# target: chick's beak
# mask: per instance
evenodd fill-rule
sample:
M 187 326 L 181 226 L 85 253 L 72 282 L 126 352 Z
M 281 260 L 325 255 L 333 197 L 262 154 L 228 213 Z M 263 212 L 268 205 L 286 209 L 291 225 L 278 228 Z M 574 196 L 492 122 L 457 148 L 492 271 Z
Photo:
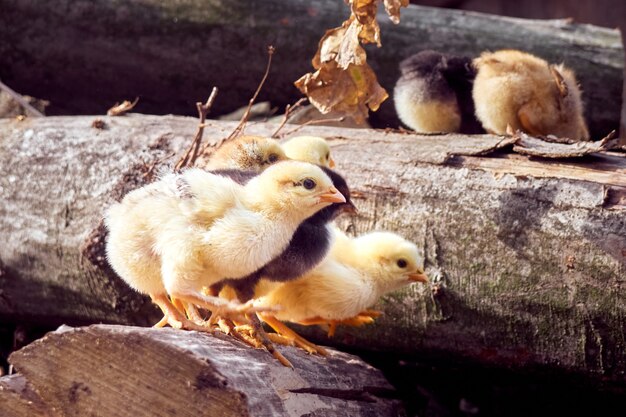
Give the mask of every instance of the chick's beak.
M 329 163 L 329 168 L 334 168 L 335 166 L 335 162 L 333 158 L 331 157 L 330 156 Z
M 408 279 L 413 282 L 417 282 L 428 283 L 428 277 L 423 273 L 412 273 L 408 274 Z
M 345 197 L 334 187 L 331 187 L 328 191 L 324 193 L 319 196 L 319 202 L 338 203 L 345 203 L 346 201 Z

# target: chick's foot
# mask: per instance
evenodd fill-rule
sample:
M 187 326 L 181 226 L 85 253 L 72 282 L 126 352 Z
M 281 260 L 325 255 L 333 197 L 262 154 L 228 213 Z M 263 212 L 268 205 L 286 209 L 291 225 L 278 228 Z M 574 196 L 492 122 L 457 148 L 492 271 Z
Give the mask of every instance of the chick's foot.
M 284 338 L 291 340 L 297 346 L 312 354 L 319 354 L 323 356 L 328 356 L 328 351 L 322 347 L 314 344 L 305 339 L 287 326 L 275 317 L 269 314 L 261 314 L 261 319 L 276 331 L 280 335 Z
M 163 327 L 167 324 L 174 328 L 188 330 L 194 330 L 204 332 L 211 332 L 212 330 L 207 326 L 202 326 L 186 318 L 182 312 L 171 302 L 165 294 L 150 294 L 152 301 L 162 310 L 164 317 L 159 322 L 154 325 L 154 327 Z

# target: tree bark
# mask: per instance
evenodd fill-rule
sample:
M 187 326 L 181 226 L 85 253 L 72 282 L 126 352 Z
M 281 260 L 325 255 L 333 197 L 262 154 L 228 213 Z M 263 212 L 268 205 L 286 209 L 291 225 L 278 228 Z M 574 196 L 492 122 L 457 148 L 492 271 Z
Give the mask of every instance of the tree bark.
M 10 359 L 16 368 L 36 390 L 47 407 L 66 417 L 91 415 L 151 417 L 168 416 L 247 416 L 252 417 L 305 415 L 371 417 L 404 415 L 399 400 L 389 399 L 396 392 L 379 371 L 352 355 L 332 350 L 328 357 L 313 356 L 293 347 L 278 347 L 294 365 L 294 369 L 286 368 L 265 351 L 250 348 L 223 334 L 212 335 L 169 329 L 152 329 L 133 327 L 97 325 L 78 329 L 64 327 L 12 354 Z
M 258 85 L 267 61 L 265 50 L 271 44 L 277 47 L 272 70 L 259 99 L 281 106 L 295 101 L 299 95 L 292 83 L 312 68 L 310 64 L 320 39 L 326 30 L 340 25 L 349 13 L 345 2 L 334 0 L 270 0 L 262 1 L 186 0 L 182 1 L 134 0 L 100 1 L 75 0 L 35 1 L 0 0 L 0 79 L 21 93 L 52 101 L 48 114 L 101 114 L 116 102 L 141 97 L 136 111 L 159 114 L 173 113 L 195 115 L 195 102 L 204 100 L 213 85 L 221 89 L 216 107 L 225 113 L 245 105 Z M 624 57 L 619 31 L 558 20 L 548 21 L 517 19 L 477 13 L 413 6 L 402 10 L 401 24 L 395 26 L 382 11 L 379 17 L 383 47 L 367 46 L 368 57 L 382 85 L 391 93 L 398 75 L 397 65 L 404 58 L 420 50 L 431 49 L 475 56 L 486 49 L 517 48 L 532 52 L 552 62 L 564 62 L 575 70 L 581 83 L 592 137 L 598 139 L 619 126 Z M 387 100 L 370 120 L 375 127 L 399 126 L 391 100 Z
M 335 345 L 421 355 L 432 353 L 515 367 L 549 366 L 623 382 L 626 369 L 626 220 L 626 159 L 619 153 L 599 153 L 575 159 L 544 160 L 494 149 L 504 143 L 499 136 L 428 136 L 371 130 L 307 126 L 296 133 L 328 136 L 335 160 L 354 192 L 359 215 L 339 218 L 340 226 L 355 235 L 379 228 L 395 231 L 417 243 L 423 251 L 432 286 L 417 286 L 387 296 L 376 306 L 386 313 L 372 326 L 339 330 L 336 338 L 328 340 L 320 329 L 304 329 L 310 337 Z M 129 190 L 146 182 L 166 157 L 190 144 L 198 122 L 192 118 L 131 115 L 127 117 L 103 117 L 106 127 L 100 130 L 90 126 L 95 117 L 57 117 L 0 122 L 0 190 L 4 199 L 0 209 L 0 259 L 2 263 L 0 313 L 7 320 L 29 319 L 51 323 L 68 322 L 151 323 L 160 317 L 147 301 L 133 292 L 105 266 L 102 235 L 98 228 L 104 208 Z M 208 120 L 204 138 L 214 141 L 230 133 L 237 123 Z M 247 133 L 269 135 L 277 125 L 259 123 L 248 126 Z

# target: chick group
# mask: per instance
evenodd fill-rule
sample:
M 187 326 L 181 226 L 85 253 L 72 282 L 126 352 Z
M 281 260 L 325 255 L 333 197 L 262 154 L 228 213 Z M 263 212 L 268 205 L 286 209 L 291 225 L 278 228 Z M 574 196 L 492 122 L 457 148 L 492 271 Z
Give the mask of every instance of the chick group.
M 326 350 L 308 342 L 282 322 L 329 325 L 331 336 L 338 324 L 357 325 L 371 323 L 378 313 L 368 310 L 383 294 L 414 282 L 428 282 L 421 267 L 418 249 L 414 244 L 392 232 L 374 232 L 355 238 L 348 237 L 332 223 L 343 212 L 356 213 L 356 208 L 350 198 L 350 191 L 345 179 L 331 168 L 335 166 L 328 143 L 323 138 L 308 136 L 297 137 L 283 143 L 261 136 L 241 136 L 228 142 L 211 154 L 201 157 L 195 167 L 161 176 L 157 181 L 131 192 L 107 210 L 105 218 L 108 234 L 106 249 L 109 264 L 132 288 L 151 297 L 165 315 L 157 326 L 169 325 L 176 328 L 211 332 L 220 329 L 256 347 L 264 347 L 285 365 L 291 365 L 274 347 L 272 342 L 297 345 L 311 352 L 324 354 Z M 276 333 L 265 333 L 260 320 L 273 327 Z M 211 312 L 206 321 L 204 311 Z
M 546 136 L 550 135 L 584 141 L 589 140 L 588 129 L 583 115 L 584 111 L 581 91 L 573 71 L 562 64 L 555 65 L 529 53 L 516 50 L 502 50 L 493 52 L 485 52 L 475 58 L 463 57 L 432 51 L 423 51 L 408 58 L 400 64 L 401 75 L 394 89 L 394 101 L 396 110 L 401 121 L 412 129 L 422 132 L 443 132 L 478 133 L 482 130 L 490 133 L 504 135 L 511 130 L 520 130 L 532 135 Z

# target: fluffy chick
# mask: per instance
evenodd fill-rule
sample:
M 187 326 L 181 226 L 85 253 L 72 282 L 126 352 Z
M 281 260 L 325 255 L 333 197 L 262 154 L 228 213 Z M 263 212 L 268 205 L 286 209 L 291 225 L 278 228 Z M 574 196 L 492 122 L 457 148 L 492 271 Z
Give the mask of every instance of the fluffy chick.
M 473 99 L 475 104 L 477 117 L 487 131 L 498 134 L 506 134 L 508 125 L 515 130 L 519 129 L 533 135 L 554 135 L 579 140 L 589 140 L 589 134 L 583 115 L 583 107 L 580 90 L 573 72 L 563 65 L 551 65 L 543 59 L 518 50 L 503 50 L 494 52 L 486 52 L 474 60 L 474 65 L 477 70 L 473 88 Z
M 287 157 L 291 159 L 303 161 L 331 168 L 335 167 L 335 163 L 331 155 L 330 147 L 324 138 L 315 136 L 300 136 L 289 139 L 288 141 L 281 143 L 281 145 Z
M 287 246 L 299 224 L 318 211 L 334 202 L 345 202 L 343 195 L 335 189 L 330 178 L 317 166 L 303 162 L 287 161 L 272 166 L 243 186 L 226 177 L 209 173 L 200 169 L 190 169 L 180 174 L 170 174 L 156 182 L 131 192 L 119 203 L 112 206 L 106 214 L 105 223 L 108 229 L 107 256 L 112 267 L 131 287 L 150 296 L 161 308 L 172 327 L 181 327 L 189 323 L 169 301 L 167 297 L 213 310 L 222 309 L 221 313 L 250 311 L 215 297 L 207 297 L 200 293 L 203 286 L 209 286 L 225 277 L 244 277 L 260 268 L 281 253 Z
M 396 111 L 401 121 L 410 128 L 420 132 L 459 132 L 471 134 L 484 132 L 476 118 L 472 98 L 472 84 L 475 74 L 471 58 L 452 55 L 430 50 L 426 50 L 413 55 L 404 60 L 400 64 L 400 70 L 401 74 L 394 88 L 394 103 Z
M 355 213 L 356 209 L 351 200 L 349 188 L 346 181 L 341 175 L 330 169 L 321 166 L 321 168 L 331 179 L 335 188 L 345 197 L 346 202 L 336 202 L 322 209 L 300 224 L 294 234 L 289 244 L 281 254 L 253 273 L 242 279 L 225 279 L 211 289 L 215 293 L 219 292 L 225 284 L 231 287 L 235 290 L 237 297 L 240 301 L 249 301 L 254 295 L 254 289 L 258 281 L 263 277 L 268 280 L 282 282 L 298 278 L 320 263 L 330 248 L 333 233 L 330 222 L 343 212 Z M 227 175 L 237 181 L 245 181 L 240 172 L 219 171 L 219 175 Z M 255 175 L 251 173 L 247 176 Z
M 275 139 L 257 136 L 241 136 L 226 142 L 212 154 L 201 154 L 194 166 L 207 170 L 226 169 L 231 169 L 250 170 L 259 172 L 265 169 L 272 164 L 284 160 L 288 159 L 280 144 Z
M 334 227 L 335 242 L 328 256 L 315 268 L 300 279 L 275 285 L 262 284 L 257 287 L 258 295 L 256 306 L 280 306 L 281 310 L 274 315 L 262 314 L 263 319 L 280 333 L 289 332 L 288 337 L 294 334 L 277 320 L 289 321 L 302 324 L 315 324 L 327 321 L 332 325 L 357 316 L 372 305 L 384 294 L 414 282 L 428 282 L 419 264 L 420 259 L 417 246 L 396 234 L 388 232 L 374 232 L 352 239 Z

